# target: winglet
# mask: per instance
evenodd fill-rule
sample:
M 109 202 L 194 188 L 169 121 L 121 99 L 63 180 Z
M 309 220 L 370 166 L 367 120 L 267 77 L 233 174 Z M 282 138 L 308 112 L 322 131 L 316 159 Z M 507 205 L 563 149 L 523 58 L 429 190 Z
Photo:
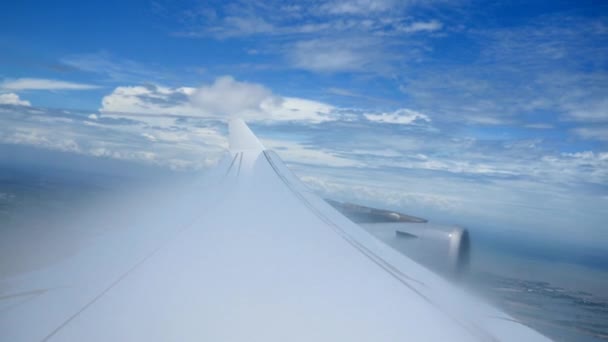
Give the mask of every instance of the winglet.
M 239 119 L 232 119 L 229 123 L 229 147 L 230 151 L 251 150 L 264 150 L 265 148 L 243 120 Z

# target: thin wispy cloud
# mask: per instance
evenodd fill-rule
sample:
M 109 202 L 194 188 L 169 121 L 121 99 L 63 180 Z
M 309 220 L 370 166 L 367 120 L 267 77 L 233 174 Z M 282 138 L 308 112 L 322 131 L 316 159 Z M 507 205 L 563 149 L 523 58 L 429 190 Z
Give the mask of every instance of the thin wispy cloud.
M 103 81 L 118 82 L 143 82 L 162 79 L 166 77 L 158 66 L 147 66 L 142 63 L 128 59 L 115 57 L 111 53 L 102 50 L 97 52 L 89 53 L 72 54 L 61 58 L 60 62 L 77 70 L 83 72 L 95 74 L 101 76 Z
M 359 0 L 351 1 L 338 0 L 334 1 L 330 1 L 319 6 L 319 11 L 335 15 L 368 15 L 371 13 L 385 12 L 396 7 L 399 3 L 398 1 L 386 0 Z
M 410 24 L 403 26 L 399 27 L 399 30 L 405 32 L 409 33 L 420 32 L 432 32 L 437 31 L 442 29 L 443 24 L 437 20 L 431 20 L 426 22 L 422 21 L 414 22 Z
M 364 114 L 365 118 L 372 122 L 376 122 L 396 124 L 403 124 L 407 125 L 412 124 L 418 122 L 430 122 L 431 120 L 427 115 L 408 109 L 401 109 L 391 113 L 370 114 L 368 113 Z
M 320 73 L 351 72 L 377 73 L 388 75 L 389 71 L 399 67 L 400 61 L 413 59 L 424 46 L 424 35 L 443 30 L 444 24 L 438 18 L 413 19 L 409 9 L 415 6 L 425 8 L 428 4 L 413 2 L 377 1 L 331 1 L 318 3 L 310 2 L 288 5 L 278 2 L 265 3 L 261 2 L 233 3 L 217 8 L 204 7 L 196 11 L 189 10 L 182 12 L 178 11 L 174 13 L 183 28 L 174 34 L 181 37 L 202 38 L 215 38 L 221 40 L 231 40 L 249 37 L 253 39 L 267 37 L 267 43 L 262 40 L 260 46 L 253 50 L 281 56 L 291 67 Z M 396 46 L 400 51 L 394 51 Z
M 99 86 L 90 84 L 51 79 L 31 78 L 20 78 L 16 79 L 6 79 L 0 83 L 0 89 L 16 91 L 31 90 L 90 90 L 99 88 Z
M 593 140 L 608 141 L 608 126 L 600 126 L 598 127 L 581 127 L 574 129 L 574 133 L 579 136 L 585 139 Z
M 376 42 L 363 39 L 318 39 L 312 40 L 300 41 L 289 47 L 288 46 L 287 59 L 294 67 L 317 72 L 373 71 L 383 67 L 380 62 L 386 59 L 388 54 L 383 54 L 382 47 Z
M 442 115 L 445 119 L 464 120 L 476 124 L 529 126 L 542 117 L 543 124 L 555 126 L 563 120 L 586 122 L 605 121 L 604 99 L 608 86 L 608 77 L 601 66 L 608 35 L 601 27 L 600 21 L 591 21 L 569 17 L 549 16 L 539 18 L 522 26 L 489 30 L 470 30 L 469 38 L 478 43 L 470 47 L 455 47 L 450 52 L 453 58 L 463 59 L 467 62 L 417 68 L 405 67 L 407 75 L 403 76 L 402 92 L 411 98 L 419 109 Z M 568 22 L 566 26 L 561 20 Z

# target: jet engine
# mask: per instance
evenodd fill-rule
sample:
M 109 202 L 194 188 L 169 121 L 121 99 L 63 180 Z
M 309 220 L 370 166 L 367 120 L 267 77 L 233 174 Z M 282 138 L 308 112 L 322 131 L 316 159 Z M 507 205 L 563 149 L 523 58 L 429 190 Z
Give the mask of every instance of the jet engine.
M 325 200 L 351 220 L 356 223 L 381 240 L 413 260 L 434 271 L 445 276 L 452 277 L 459 276 L 468 270 L 470 254 L 470 239 L 468 231 L 464 228 L 458 226 L 442 225 L 431 223 L 424 219 L 393 211 L 379 209 L 329 200 Z

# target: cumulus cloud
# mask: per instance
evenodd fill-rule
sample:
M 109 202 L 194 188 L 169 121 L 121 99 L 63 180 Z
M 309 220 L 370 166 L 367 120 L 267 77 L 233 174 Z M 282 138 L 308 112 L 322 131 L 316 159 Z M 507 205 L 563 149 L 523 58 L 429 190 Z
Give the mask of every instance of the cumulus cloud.
M 284 97 L 275 94 L 269 89 L 259 84 L 238 81 L 228 75 L 216 79 L 212 84 L 199 87 L 186 87 L 172 88 L 154 85 L 142 86 L 126 86 L 118 87 L 110 94 L 103 98 L 100 112 L 113 113 L 169 114 L 189 116 L 222 118 L 237 117 L 252 121 L 265 121 L 263 120 L 320 122 L 336 119 L 332 116 L 333 106 L 320 102 L 298 98 Z
M 18 78 L 20 79 L 5 80 L 0 83 L 0 88 L 8 90 L 79 90 L 87 90 L 99 88 L 98 86 L 87 84 L 71 82 L 59 80 L 32 78 Z
M 29 101 L 20 99 L 19 95 L 18 95 L 14 93 L 3 93 L 5 94 L 0 94 L 0 104 L 18 105 L 23 106 L 31 106 L 31 104 Z
M 428 116 L 419 112 L 413 110 L 407 109 L 400 109 L 390 113 L 370 114 L 364 114 L 365 118 L 370 121 L 375 122 L 395 124 L 409 125 L 424 122 L 430 122 L 431 120 Z
M 212 113 L 216 113 L 224 115 L 229 115 L 252 111 L 260 111 L 266 102 L 281 102 L 280 98 L 274 96 L 270 90 L 259 84 L 244 82 L 240 82 L 229 76 L 224 76 L 215 80 L 215 82 L 208 86 L 203 86 L 194 90 L 190 99 L 194 105 L 198 106 Z
M 197 115 L 193 108 L 189 102 L 189 98 L 195 90 L 194 88 L 184 87 L 176 88 L 172 88 L 154 85 L 148 85 L 144 86 L 120 86 L 114 89 L 112 93 L 103 97 L 102 102 L 101 112 L 115 112 L 130 113 L 153 114 Z

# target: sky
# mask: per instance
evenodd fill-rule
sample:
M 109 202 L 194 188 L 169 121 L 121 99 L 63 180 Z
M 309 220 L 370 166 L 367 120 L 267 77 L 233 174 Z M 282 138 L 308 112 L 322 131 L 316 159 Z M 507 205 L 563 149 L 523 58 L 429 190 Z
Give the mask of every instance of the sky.
M 21 145 L 94 157 L 127 160 L 183 171 L 201 170 L 212 166 L 227 148 L 225 120 L 236 116 L 245 119 L 267 147 L 276 150 L 309 186 L 328 197 L 394 209 L 439 221 L 556 245 L 600 248 L 608 257 L 608 139 L 608 4 L 601 1 L 419 1 L 415 0 L 271 1 L 9 1 L 0 5 L 0 145 Z

